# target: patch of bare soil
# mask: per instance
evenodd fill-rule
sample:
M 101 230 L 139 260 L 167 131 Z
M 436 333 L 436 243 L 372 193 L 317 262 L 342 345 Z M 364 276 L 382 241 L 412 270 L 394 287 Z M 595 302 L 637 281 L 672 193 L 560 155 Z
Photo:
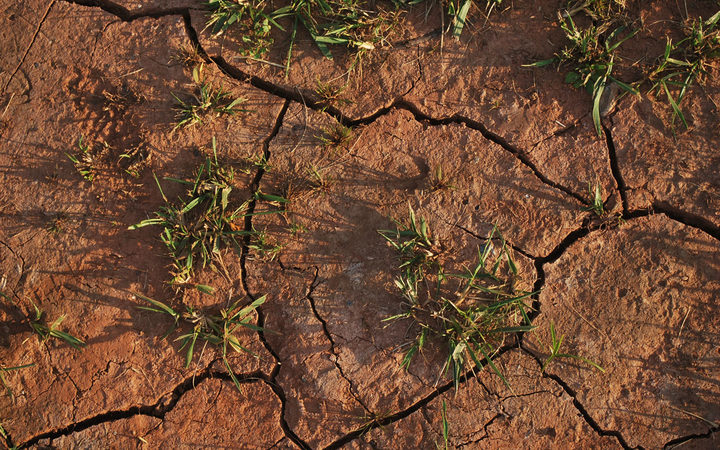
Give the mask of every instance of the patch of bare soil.
M 32 0 L 25 2 L 0 1 L 0 295 L 0 446 L 28 448 L 191 448 L 674 448 L 716 448 L 720 424 L 720 150 L 720 75 L 716 58 L 682 98 L 686 129 L 660 94 L 624 95 L 604 111 L 600 136 L 593 122 L 591 95 L 564 83 L 566 69 L 526 67 L 559 51 L 566 42 L 556 14 L 566 1 L 506 1 L 486 19 L 483 2 L 476 2 L 460 40 L 439 32 L 448 20 L 431 1 L 403 9 L 393 32 L 357 63 L 354 52 L 332 45 L 334 60 L 326 59 L 305 29 L 298 29 L 289 72 L 284 69 L 290 35 L 273 28 L 274 47 L 256 60 L 236 51 L 243 35 L 210 33 L 205 3 L 194 0 Z M 441 264 L 448 279 L 474 268 L 494 227 L 501 231 L 517 271 L 504 286 L 523 296 L 534 330 L 511 331 L 494 352 L 468 364 L 455 383 L 445 367 L 458 353 L 448 352 L 448 329 L 432 334 L 405 369 L 404 358 L 419 328 L 412 320 L 385 320 L 408 310 L 397 280 L 403 273 L 398 254 L 378 232 L 408 224 L 410 211 L 428 221 L 432 243 L 423 255 Z M 240 211 L 227 222 L 227 245 L 212 249 L 205 268 L 199 255 L 188 284 L 169 284 L 173 261 L 163 240 L 187 224 L 198 234 L 211 225 L 194 223 L 190 205 L 164 236 L 159 225 L 128 230 L 170 204 L 179 205 L 202 163 L 209 160 L 233 170 L 221 207 Z M 620 48 L 618 76 L 641 87 L 645 69 L 663 52 L 667 36 L 679 42 L 686 16 L 709 18 L 718 8 L 716 2 L 698 1 L 682 6 L 627 2 L 639 33 Z M 266 298 L 237 329 L 217 328 L 214 336 L 189 346 L 187 336 L 207 331 L 232 304 L 245 305 Z M 218 93 L 235 102 L 233 112 L 198 108 L 204 97 Z M 564 337 L 559 356 L 549 362 L 552 328 Z M 173 314 L 154 312 L 144 295 L 171 307 Z M 68 334 L 83 342 L 81 350 L 68 346 Z M 332 96 L 322 86 L 338 88 Z

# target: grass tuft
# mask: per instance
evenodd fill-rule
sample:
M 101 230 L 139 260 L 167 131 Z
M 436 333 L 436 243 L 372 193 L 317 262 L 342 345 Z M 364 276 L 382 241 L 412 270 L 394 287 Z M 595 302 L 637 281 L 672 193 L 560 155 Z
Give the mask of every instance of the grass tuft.
M 656 67 L 648 74 L 648 78 L 652 83 L 651 91 L 660 96 L 665 96 L 673 111 L 673 118 L 679 118 L 685 127 L 689 128 L 684 114 L 679 106 L 691 85 L 696 81 L 700 81 L 707 72 L 711 60 L 720 58 L 720 30 L 717 25 L 720 20 L 720 10 L 707 20 L 697 19 L 690 23 L 686 28 L 686 37 L 675 44 L 668 36 L 664 54 L 660 57 Z
M 259 357 L 241 343 L 238 332 L 243 329 L 258 331 L 263 329 L 252 322 L 253 314 L 266 300 L 266 296 L 261 297 L 244 306 L 240 300 L 214 313 L 185 306 L 183 312 L 177 311 L 166 304 L 138 293 L 133 294 L 151 305 L 139 308 L 146 310 L 167 315 L 173 318 L 174 326 L 164 334 L 163 339 L 179 328 L 190 328 L 174 340 L 181 343 L 180 351 L 185 350 L 185 368 L 189 367 L 194 357 L 196 344 L 200 342 L 208 343 L 220 349 L 225 366 L 236 387 L 240 390 L 240 384 L 235 375 L 227 358 L 230 351 L 243 352 Z M 211 286 L 197 285 L 195 288 L 205 295 L 214 295 L 214 290 Z
M 518 276 L 517 267 L 506 242 L 495 226 L 479 252 L 477 261 L 460 273 L 446 273 L 442 260 L 442 249 L 432 236 L 427 222 L 422 218 L 418 219 L 410 207 L 408 226 L 396 221 L 397 229 L 378 231 L 398 254 L 400 259 L 400 274 L 394 281 L 403 299 L 404 312 L 385 319 L 385 321 L 410 320 L 415 330 L 415 338 L 410 343 L 402 362 L 403 367 L 408 368 L 416 354 L 421 351 L 429 338 L 437 338 L 447 346 L 447 359 L 440 372 L 441 376 L 449 374 L 454 383 L 456 391 L 467 370 L 481 369 L 487 364 L 507 385 L 507 380 L 491 359 L 510 337 L 533 329 L 527 313 L 532 308 L 524 302 L 534 293 L 516 291 L 515 282 Z

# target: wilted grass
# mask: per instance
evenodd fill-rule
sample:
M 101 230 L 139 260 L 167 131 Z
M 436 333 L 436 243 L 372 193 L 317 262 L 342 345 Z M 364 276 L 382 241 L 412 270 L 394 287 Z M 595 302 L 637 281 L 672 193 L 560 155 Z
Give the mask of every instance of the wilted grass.
M 394 281 L 403 298 L 404 312 L 385 319 L 385 321 L 410 320 L 415 331 L 415 338 L 410 342 L 402 363 L 402 367 L 409 367 L 415 355 L 423 349 L 428 339 L 436 339 L 447 347 L 447 360 L 440 371 L 441 376 L 449 373 L 456 389 L 467 370 L 481 369 L 487 364 L 506 383 L 506 379 L 493 362 L 493 355 L 515 334 L 534 329 L 527 314 L 531 307 L 524 302 L 534 293 L 517 291 L 514 284 L 519 274 L 510 249 L 495 226 L 479 252 L 477 261 L 460 273 L 446 273 L 442 260 L 442 248 L 431 235 L 429 226 L 423 218 L 418 219 L 410 207 L 408 225 L 396 221 L 397 229 L 378 231 L 400 256 L 400 274 Z

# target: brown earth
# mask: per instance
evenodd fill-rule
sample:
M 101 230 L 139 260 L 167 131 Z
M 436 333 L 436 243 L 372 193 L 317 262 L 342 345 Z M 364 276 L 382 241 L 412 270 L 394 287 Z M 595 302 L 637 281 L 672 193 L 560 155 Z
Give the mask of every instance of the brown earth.
M 603 122 L 605 136 L 599 138 L 590 119 L 590 96 L 563 83 L 563 72 L 521 66 L 553 55 L 564 39 L 554 18 L 561 1 L 515 1 L 485 22 L 477 10 L 459 42 L 448 37 L 439 46 L 437 5 L 426 21 L 424 3 L 407 11 L 390 44 L 369 55 L 342 95 L 345 101 L 325 105 L 314 91 L 318 79 L 329 80 L 346 73 L 351 56 L 333 48 L 335 59 L 329 62 L 301 32 L 288 78 L 278 67 L 245 61 L 234 53 L 233 36 L 214 38 L 204 31 L 205 13 L 199 0 L 0 1 L 0 290 L 0 367 L 35 365 L 3 374 L 14 395 L 0 395 L 0 422 L 6 447 L 69 448 L 219 448 L 432 448 L 443 445 L 441 409 L 446 404 L 450 447 L 480 448 L 717 448 L 720 429 L 720 116 L 720 70 L 716 67 L 684 99 L 690 129 L 673 126 L 669 106 L 649 95 L 622 97 Z M 441 344 L 431 341 L 406 372 L 400 366 L 409 325 L 382 321 L 401 311 L 401 299 L 393 284 L 398 260 L 376 230 L 393 227 L 389 218 L 407 217 L 408 204 L 428 219 L 453 268 L 468 264 L 495 223 L 510 241 L 522 276 L 517 288 L 540 292 L 532 297 L 536 330 L 505 346 L 494 358 L 510 389 L 489 369 L 468 375 L 456 393 L 450 380 L 437 377 L 445 358 Z M 239 227 L 266 231 L 269 241 L 283 246 L 275 259 L 243 244 L 240 254 L 223 252 L 223 271 L 201 270 L 192 282 L 216 286 L 217 298 L 169 287 L 169 257 L 154 227 L 128 232 L 127 227 L 150 216 L 164 203 L 152 175 L 189 179 L 208 153 L 215 136 L 220 160 L 238 168 L 237 191 L 246 199 L 255 189 L 290 199 L 286 214 L 256 215 Z M 162 337 L 173 321 L 137 308 L 144 303 L 131 292 L 139 292 L 173 305 L 218 308 L 230 300 L 268 296 L 255 321 L 266 330 L 242 332 L 243 344 L 255 354 L 235 354 L 228 360 L 242 388 L 238 391 L 215 348 L 200 350 L 187 370 L 179 343 Z M 174 99 L 192 90 L 190 71 L 174 57 L 179 47 L 199 44 L 210 78 L 245 101 L 242 113 L 175 131 Z M 661 54 L 666 34 L 677 38 L 684 12 L 673 2 L 635 2 L 630 11 L 646 25 L 621 56 L 634 62 Z M 52 319 L 67 314 L 61 328 L 88 343 L 80 352 L 55 339 L 40 343 L 28 325 L 33 301 Z M 605 374 L 573 359 L 557 359 L 542 373 L 551 322 L 565 338 L 565 351 L 597 361 Z M 76 152 L 80 135 L 97 148 L 95 181 L 83 181 L 66 154 Z M 624 218 L 600 220 L 589 211 L 588 181 L 602 186 L 608 209 Z M 337 149 L 317 138 L 340 124 L 352 127 L 352 138 Z M 718 9 L 715 1 L 686 2 L 690 15 L 707 17 Z M 280 34 L 268 60 L 282 62 L 288 39 Z M 307 180 L 309 168 L 319 169 L 328 181 L 320 187 Z M 440 166 L 452 185 L 437 189 L 432 177 Z M 173 199 L 182 191 L 177 184 L 161 181 L 165 194 Z M 270 167 L 259 169 L 246 161 L 264 155 Z M 627 79 L 639 79 L 639 68 L 627 67 Z M 133 150 L 130 168 L 119 155 Z

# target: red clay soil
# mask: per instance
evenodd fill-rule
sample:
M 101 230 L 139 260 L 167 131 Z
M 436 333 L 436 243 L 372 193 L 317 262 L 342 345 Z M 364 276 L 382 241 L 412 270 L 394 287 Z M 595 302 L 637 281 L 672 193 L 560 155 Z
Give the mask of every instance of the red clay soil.
M 335 60 L 324 59 L 307 34 L 299 33 L 291 71 L 238 57 L 233 33 L 216 39 L 205 28 L 206 14 L 201 1 L 0 0 L 0 293 L 0 369 L 33 364 L 21 369 L 0 372 L 11 391 L 0 394 L 0 445 L 39 448 L 443 448 L 443 409 L 447 407 L 448 447 L 469 448 L 718 448 L 720 428 L 720 71 L 716 66 L 683 99 L 689 129 L 672 119 L 671 107 L 653 95 L 624 96 L 603 120 L 603 137 L 593 127 L 590 96 L 563 83 L 564 72 L 522 66 L 552 56 L 564 43 L 555 15 L 564 1 L 511 1 L 485 21 L 477 7 L 459 42 L 446 34 L 440 47 L 438 8 L 426 17 L 428 2 L 407 10 L 388 44 L 369 54 L 337 102 L 324 102 L 314 91 L 319 80 L 343 79 L 352 56 L 334 47 Z M 531 293 L 535 330 L 513 338 L 493 358 L 509 387 L 489 368 L 468 373 L 457 390 L 440 372 L 447 356 L 444 344 L 431 340 L 406 371 L 400 366 L 412 332 L 410 323 L 382 321 L 404 310 L 393 280 L 399 274 L 397 256 L 376 230 L 394 227 L 391 218 L 406 219 L 409 205 L 428 222 L 443 248 L 447 267 L 457 272 L 471 263 L 495 224 L 509 241 L 520 272 L 516 288 Z M 222 251 L 222 263 L 197 271 L 191 282 L 215 286 L 214 297 L 169 285 L 171 261 L 155 227 L 127 230 L 164 205 L 154 175 L 168 198 L 178 198 L 184 187 L 162 177 L 188 179 L 211 152 L 215 136 L 218 160 L 236 169 L 234 196 L 249 200 L 256 191 L 288 198 L 285 214 L 254 215 L 235 224 L 239 230 L 263 232 L 277 253 L 260 250 L 248 238 L 237 250 Z M 215 309 L 268 295 L 252 320 L 265 331 L 244 330 L 238 336 L 251 353 L 233 353 L 227 361 L 240 385 L 237 389 L 216 347 L 198 347 L 188 369 L 175 332 L 164 339 L 174 320 L 139 308 L 146 305 L 135 292 L 180 308 Z M 241 112 L 177 130 L 174 94 L 186 100 L 195 87 L 188 65 L 177 58 L 179 48 L 197 46 L 207 79 L 244 101 Z M 636 40 L 621 48 L 626 61 L 645 61 L 662 52 L 666 34 L 677 38 L 685 8 L 631 2 L 631 13 L 644 21 Z M 50 321 L 66 314 L 60 328 L 88 344 L 79 352 L 58 339 L 40 341 L 30 326 L 34 302 Z M 604 373 L 576 359 L 556 359 L 541 371 L 548 352 L 550 323 L 565 337 L 563 351 L 597 361 Z M 94 181 L 85 181 L 67 156 L 77 154 L 79 136 L 92 146 Z M 600 185 L 608 212 L 602 219 L 589 210 L 588 183 Z M 687 2 L 690 15 L 707 17 L 718 9 L 716 1 Z M 267 60 L 283 63 L 288 37 L 280 32 Z M 320 139 L 343 127 L 352 128 L 349 138 L 332 145 Z M 274 211 L 279 206 L 257 200 L 254 212 Z M 623 76 L 638 81 L 642 71 L 632 65 Z

